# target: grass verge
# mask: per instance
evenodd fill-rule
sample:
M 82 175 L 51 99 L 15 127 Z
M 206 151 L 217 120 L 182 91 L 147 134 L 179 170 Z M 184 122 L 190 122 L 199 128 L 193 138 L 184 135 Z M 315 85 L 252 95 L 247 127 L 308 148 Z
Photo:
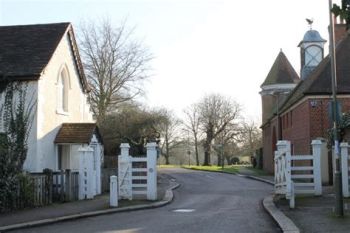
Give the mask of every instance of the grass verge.
M 182 166 L 182 167 L 190 169 L 205 171 L 223 172 L 228 173 L 238 173 L 239 171 L 239 166 L 226 166 L 223 168 L 220 166 L 191 166 L 185 165 L 187 166 Z

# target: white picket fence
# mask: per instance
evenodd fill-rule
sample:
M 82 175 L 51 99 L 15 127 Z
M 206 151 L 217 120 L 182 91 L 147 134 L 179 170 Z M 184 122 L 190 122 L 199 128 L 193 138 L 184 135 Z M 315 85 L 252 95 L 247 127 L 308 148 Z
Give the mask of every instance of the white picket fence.
M 322 142 L 319 140 L 313 140 L 311 144 L 313 153 L 310 155 L 291 155 L 291 146 L 289 141 L 278 141 L 277 146 L 277 151 L 275 151 L 275 194 L 284 194 L 289 201 L 290 208 L 294 208 L 295 204 L 295 195 L 300 194 L 305 194 L 322 195 L 321 168 L 320 158 L 321 154 L 321 148 Z M 301 166 L 296 165 L 293 161 L 304 161 Z
M 120 199 L 127 199 L 131 200 L 138 195 L 144 195 L 146 200 L 157 200 L 157 172 L 156 168 L 157 152 L 157 147 L 156 143 L 149 143 L 146 145 L 147 149 L 147 153 L 145 156 L 137 157 L 133 157 L 129 155 L 129 144 L 125 143 L 120 145 L 121 149 L 121 154 L 118 158 L 118 174 L 119 196 Z

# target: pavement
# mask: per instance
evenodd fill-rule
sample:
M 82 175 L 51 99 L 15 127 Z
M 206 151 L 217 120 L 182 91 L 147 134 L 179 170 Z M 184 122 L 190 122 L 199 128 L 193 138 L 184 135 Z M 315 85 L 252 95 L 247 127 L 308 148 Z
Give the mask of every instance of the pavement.
M 344 209 L 345 217 L 338 217 L 334 214 L 335 198 L 333 186 L 323 186 L 322 196 L 317 197 L 313 196 L 297 196 L 295 200 L 296 207 L 290 210 L 288 200 L 278 197 L 272 195 L 264 198 L 263 203 L 264 207 L 274 219 L 278 225 L 279 225 L 283 232 L 294 233 L 300 232 L 303 233 L 346 233 L 350 232 L 350 199 L 344 199 Z M 267 183 L 271 182 L 273 185 L 273 176 L 263 175 L 258 175 L 254 174 L 254 171 L 247 169 L 241 169 L 240 173 L 254 179 L 258 180 L 263 179 Z
M 276 199 L 275 202 L 276 205 L 279 210 L 294 222 L 294 224 L 300 228 L 300 232 L 311 233 L 315 232 L 320 233 L 327 233 L 332 232 L 341 233 L 350 232 L 350 199 L 344 199 L 344 209 L 345 217 L 338 217 L 334 214 L 335 200 L 334 190 L 333 186 L 323 186 L 323 192 L 322 196 L 318 197 L 310 196 L 297 196 L 295 200 L 296 205 L 295 209 L 289 209 L 288 202 L 284 199 Z
M 172 178 L 165 174 L 158 173 L 157 201 L 147 201 L 137 200 L 129 201 L 125 200 L 119 201 L 119 206 L 116 208 L 109 208 L 109 194 L 100 195 L 91 200 L 86 200 L 64 203 L 59 203 L 37 208 L 28 209 L 5 213 L 0 214 L 0 232 L 4 232 L 12 230 L 36 226 L 48 224 L 56 222 L 71 220 L 81 218 L 113 213 L 127 211 L 137 210 L 149 208 L 154 208 L 166 205 L 173 200 L 173 194 L 172 190 L 179 186 Z

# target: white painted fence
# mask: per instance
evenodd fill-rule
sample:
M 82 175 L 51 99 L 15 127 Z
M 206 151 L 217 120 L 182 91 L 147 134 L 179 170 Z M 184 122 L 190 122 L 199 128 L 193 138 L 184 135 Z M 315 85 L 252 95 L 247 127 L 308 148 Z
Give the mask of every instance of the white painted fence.
M 348 197 L 350 196 L 349 185 L 349 169 L 350 171 L 349 164 L 349 158 L 350 160 L 349 151 L 349 147 L 348 143 L 342 143 L 340 144 L 341 154 L 341 163 L 342 181 L 342 185 L 343 195 L 344 197 Z
M 94 151 L 91 147 L 87 146 L 85 147 L 80 147 L 78 151 L 79 151 L 79 200 L 86 199 L 90 199 L 94 198 L 95 194 L 94 189 L 95 189 L 94 185 L 96 185 L 93 181 L 93 155 Z
M 321 168 L 320 158 L 322 142 L 319 140 L 313 140 L 311 144 L 313 153 L 312 155 L 291 155 L 291 147 L 289 141 L 278 141 L 277 146 L 277 150 L 275 153 L 275 193 L 285 195 L 290 201 L 290 207 L 294 209 L 295 203 L 294 199 L 296 194 L 305 194 L 322 195 Z M 303 165 L 295 165 L 293 161 L 304 161 Z
M 126 143 L 122 143 L 120 147 L 121 149 L 121 155 L 118 156 L 118 177 L 119 195 L 118 199 L 127 199 L 132 200 L 132 172 L 131 170 L 132 166 L 131 161 L 131 156 L 129 156 L 129 150 L 130 146 Z
M 129 156 L 129 150 L 130 146 L 126 143 L 122 143 L 120 147 L 121 147 L 121 154 L 118 158 L 118 171 L 119 199 L 131 199 L 137 196 L 142 195 L 146 196 L 147 200 L 157 200 L 157 171 L 156 167 L 157 153 L 157 147 L 156 143 L 148 143 L 146 147 L 147 147 L 147 156 L 135 157 Z

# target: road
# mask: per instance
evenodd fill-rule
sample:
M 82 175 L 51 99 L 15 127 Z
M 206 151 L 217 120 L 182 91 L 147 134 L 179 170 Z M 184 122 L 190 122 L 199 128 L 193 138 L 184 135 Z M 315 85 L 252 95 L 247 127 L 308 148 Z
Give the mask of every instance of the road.
M 178 189 L 174 190 L 175 198 L 171 204 L 160 208 L 112 214 L 59 223 L 35 228 L 23 229 L 17 232 L 54 233 L 70 232 L 79 233 L 154 233 L 198 232 L 205 233 L 236 232 L 243 233 L 266 232 L 271 233 L 280 231 L 277 226 L 270 217 L 264 210 L 260 200 L 272 192 L 273 187 L 267 184 L 234 175 L 187 170 L 178 168 L 174 169 L 165 169 L 160 171 L 173 177 L 181 185 Z

